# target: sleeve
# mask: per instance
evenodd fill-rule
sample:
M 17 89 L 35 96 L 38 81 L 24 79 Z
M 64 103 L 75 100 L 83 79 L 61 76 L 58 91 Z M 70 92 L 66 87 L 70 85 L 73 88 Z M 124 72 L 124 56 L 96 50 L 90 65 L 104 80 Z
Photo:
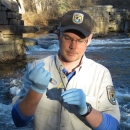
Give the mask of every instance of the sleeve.
M 23 77 L 22 82 L 23 80 L 23 85 L 20 91 L 12 100 L 13 107 L 12 110 L 12 117 L 14 122 L 17 127 L 22 127 L 27 125 L 32 120 L 33 116 L 33 115 L 28 117 L 28 116 L 23 115 L 20 110 L 18 105 L 19 101 L 23 99 L 26 95 L 30 89 L 32 85 L 32 83 L 29 79 L 29 74 L 28 74 L 35 66 L 37 64 L 41 62 L 43 62 L 43 60 L 37 60 L 33 62 L 33 64 L 32 62 L 28 68 L 28 64 L 26 67 L 26 71 Z
M 116 96 L 114 88 L 112 81 L 112 79 L 110 73 L 108 69 L 106 69 L 105 73 L 104 71 L 103 81 L 100 89 L 101 89 L 98 96 L 98 110 L 107 114 L 111 115 L 113 117 L 118 120 L 119 123 L 120 121 L 120 112 L 118 102 L 116 98 Z
M 18 105 L 19 101 L 23 99 L 26 95 L 30 89 L 32 85 L 32 83 L 29 79 L 29 74 L 28 74 L 31 70 L 32 69 L 36 66 L 35 65 L 41 62 L 43 62 L 43 60 L 37 60 L 39 61 L 34 61 L 29 68 L 26 66 L 26 71 L 23 77 L 22 82 L 23 80 L 23 85 L 20 91 L 12 100 L 13 107 L 12 110 L 12 117 L 14 122 L 17 127 L 22 127 L 27 125 L 32 120 L 33 116 L 33 115 L 28 117 L 28 116 L 23 115 L 20 110 Z
M 114 118 L 110 115 L 104 113 L 102 114 L 103 118 L 101 124 L 96 128 L 93 130 L 118 130 L 119 126 L 119 121 L 118 123 L 117 119 Z
M 28 125 L 31 120 L 32 120 L 33 116 L 28 117 L 22 114 L 19 108 L 18 103 L 18 102 L 24 98 L 29 90 L 30 90 L 32 83 L 29 79 L 28 76 L 28 72 L 25 72 L 25 73 L 22 80 L 23 81 L 23 85 L 20 91 L 12 100 L 13 107 L 12 110 L 12 118 L 14 122 L 14 123 L 16 126 L 17 127 L 23 127 Z
M 13 106 L 12 113 L 12 118 L 16 127 L 22 127 L 27 126 L 32 119 L 33 119 L 33 115 L 31 116 L 27 116 L 23 115 L 19 109 L 18 103 L 17 103 Z
M 12 101 L 13 106 L 12 111 L 12 118 L 14 122 L 14 123 L 16 126 L 17 127 L 23 127 L 28 125 L 32 119 L 33 117 L 33 115 L 28 117 L 28 116 L 23 115 L 20 110 L 18 106 L 18 102 L 23 99 L 29 90 L 32 83 L 28 78 L 28 74 L 26 71 L 23 77 L 23 84 L 24 84 L 22 88 L 21 87 L 21 91 L 18 93 L 19 94 L 15 96 Z

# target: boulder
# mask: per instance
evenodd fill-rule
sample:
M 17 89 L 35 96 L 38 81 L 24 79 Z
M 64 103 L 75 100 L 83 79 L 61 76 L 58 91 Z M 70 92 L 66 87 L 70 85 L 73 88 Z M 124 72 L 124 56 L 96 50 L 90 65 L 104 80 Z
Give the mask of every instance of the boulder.
M 9 10 L 15 12 L 19 12 L 19 10 L 17 2 L 11 1 L 11 2 L 8 0 L 0 0 L 0 3 L 4 6 Z

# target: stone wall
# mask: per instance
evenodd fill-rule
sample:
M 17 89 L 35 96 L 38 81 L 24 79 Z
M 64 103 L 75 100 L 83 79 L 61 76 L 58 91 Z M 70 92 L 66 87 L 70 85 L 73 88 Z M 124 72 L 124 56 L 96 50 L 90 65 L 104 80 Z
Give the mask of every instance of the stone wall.
M 99 6 L 89 7 L 83 8 L 82 10 L 88 13 L 92 18 L 95 22 L 94 35 L 97 36 L 102 36 L 106 35 L 110 32 L 123 32 L 128 33 L 130 30 L 130 12 L 128 10 L 122 9 L 117 9 L 113 8 L 113 6 L 112 5 L 108 5 L 104 6 L 98 5 Z
M 24 43 L 22 37 L 22 33 L 28 33 L 32 32 L 33 34 L 36 30 L 37 32 L 36 28 L 35 28 L 31 26 L 24 26 L 24 21 L 22 20 L 22 16 L 19 12 L 18 5 L 16 2 L 7 0 L 0 0 L 0 62 L 4 62 L 10 60 L 12 60 L 18 58 L 22 59 L 23 58 L 25 54 L 25 50 Z
M 94 20 L 95 26 L 93 31 L 94 37 L 103 37 L 109 35 L 109 32 L 114 32 L 119 33 L 117 32 L 122 32 L 128 35 L 129 37 L 130 33 L 130 12 L 128 10 L 124 9 L 117 9 L 112 7 L 114 6 L 110 5 L 98 5 L 96 6 L 81 8 L 81 10 L 89 14 L 92 18 Z M 48 22 L 49 27 L 52 26 L 54 27 L 49 29 L 51 30 L 51 32 L 57 33 L 56 30 L 56 26 L 57 28 L 59 21 L 60 23 L 60 19 L 55 20 L 51 19 L 53 20 L 49 19 Z
M 121 32 L 130 33 L 130 13 L 129 11 L 125 9 L 121 9 L 113 8 L 113 6 L 111 5 L 96 5 L 91 7 L 87 7 L 83 6 L 85 5 L 83 1 L 80 1 L 81 6 L 81 10 L 88 12 L 92 17 L 94 20 L 96 24 L 95 29 L 94 27 L 94 32 L 95 36 L 102 36 L 106 35 L 110 32 Z M 36 7 L 36 12 L 39 13 L 45 10 L 44 9 L 47 5 L 48 9 L 49 11 L 49 8 L 53 8 L 53 4 L 48 4 L 46 3 L 51 3 L 54 1 L 50 0 L 46 1 L 32 0 L 32 2 Z M 50 25 L 49 24 L 49 29 L 51 30 L 52 33 L 55 29 L 55 26 L 59 25 L 53 21 L 55 20 L 50 19 L 49 21 L 53 23 Z M 24 1 L 26 0 L 18 0 L 21 6 L 21 10 L 24 10 L 22 13 L 25 13 L 25 11 L 24 9 L 25 3 L 28 4 Z M 87 3 L 93 3 L 92 0 L 88 0 Z M 50 26 L 52 26 L 52 28 L 50 28 Z M 44 28 L 43 28 L 44 30 L 46 29 Z M 59 17 L 61 17 L 60 15 Z M 24 5 L 23 4 L 24 2 Z
M 87 12 L 92 18 L 93 19 L 95 23 L 95 27 L 93 31 L 94 35 L 107 35 L 109 26 L 108 27 L 109 23 L 109 14 L 106 10 L 105 12 L 105 9 L 100 7 L 101 6 L 96 6 L 94 7 L 88 7 L 83 9 L 83 11 Z

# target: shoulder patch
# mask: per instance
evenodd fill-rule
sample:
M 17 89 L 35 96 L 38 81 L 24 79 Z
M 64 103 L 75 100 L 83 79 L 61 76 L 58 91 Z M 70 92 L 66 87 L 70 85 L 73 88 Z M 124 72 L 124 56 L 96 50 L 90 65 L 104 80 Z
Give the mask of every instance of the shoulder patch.
M 106 90 L 107 88 L 107 93 L 108 99 L 111 104 L 116 105 L 116 96 L 115 91 L 113 86 L 107 86 Z

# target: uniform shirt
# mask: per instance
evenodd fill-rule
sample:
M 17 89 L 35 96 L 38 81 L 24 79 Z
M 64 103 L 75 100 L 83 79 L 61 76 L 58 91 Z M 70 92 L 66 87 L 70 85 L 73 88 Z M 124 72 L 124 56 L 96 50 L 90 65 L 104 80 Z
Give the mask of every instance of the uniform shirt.
M 116 120 L 120 121 L 120 115 L 118 103 L 114 95 L 114 90 L 112 80 L 109 72 L 108 69 L 101 65 L 89 59 L 88 59 L 84 56 L 82 59 L 81 65 L 75 69 L 75 73 L 73 77 L 72 76 L 70 81 L 69 82 L 67 77 L 63 72 L 64 67 L 58 58 L 58 54 L 57 56 L 50 56 L 46 58 L 39 60 L 33 62 L 33 67 L 38 64 L 38 63 L 43 62 L 45 63 L 44 68 L 50 72 L 52 76 L 52 78 L 56 80 L 57 84 L 56 85 L 49 83 L 48 87 L 49 91 L 45 94 L 44 93 L 37 107 L 36 111 L 34 115 L 34 129 L 37 130 L 59 130 L 57 129 L 64 130 L 80 130 L 78 129 L 86 130 L 90 130 L 92 129 L 86 121 L 77 112 L 77 107 L 73 105 L 69 105 L 65 103 L 63 103 L 61 97 L 59 96 L 61 93 L 61 89 L 57 89 L 57 86 L 62 83 L 62 84 L 61 88 L 65 88 L 67 90 L 73 88 L 79 88 L 83 90 L 86 95 L 86 102 L 89 102 L 92 106 L 93 108 L 105 114 L 106 115 L 112 115 L 109 117 L 114 117 Z M 28 74 L 26 73 L 23 80 L 24 84 L 24 86 L 20 93 L 14 98 L 14 103 L 18 99 L 20 99 L 24 97 L 30 88 L 31 84 L 31 83 L 28 79 Z M 103 115 L 104 120 L 105 118 L 104 114 Z

